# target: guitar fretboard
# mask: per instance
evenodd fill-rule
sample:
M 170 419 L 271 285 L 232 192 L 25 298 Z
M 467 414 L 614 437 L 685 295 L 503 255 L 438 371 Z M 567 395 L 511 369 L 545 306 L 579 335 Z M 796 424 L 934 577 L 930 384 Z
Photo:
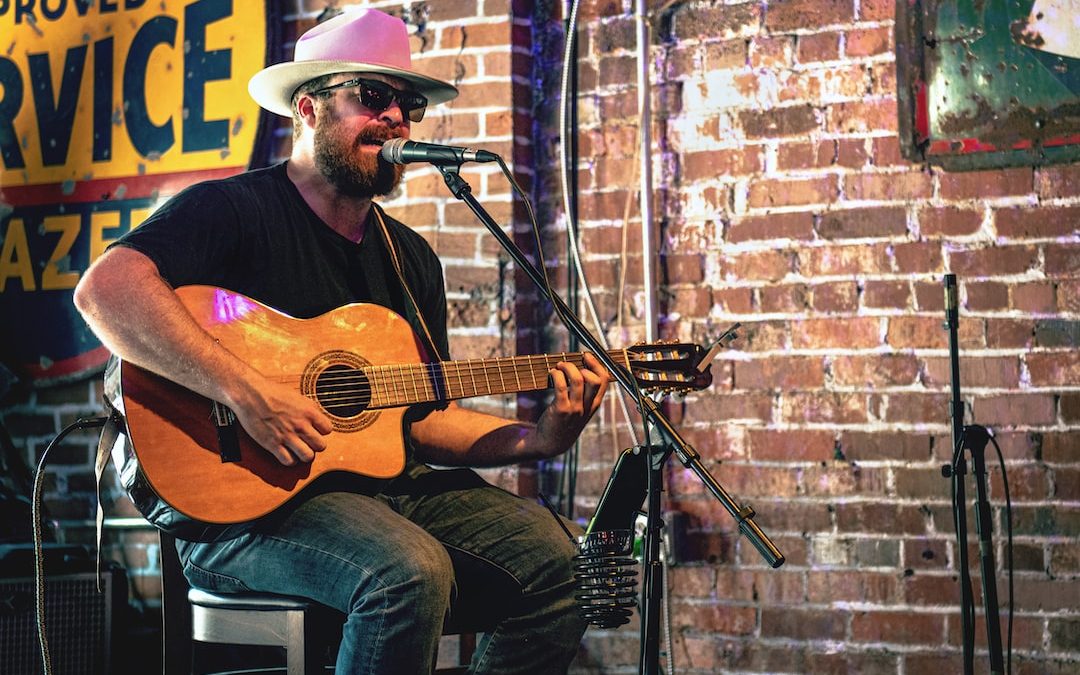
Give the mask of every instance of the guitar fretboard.
M 584 361 L 582 352 L 455 361 L 421 364 L 370 366 L 364 369 L 371 388 L 370 408 L 395 407 L 427 402 L 452 400 L 494 394 L 502 394 L 543 389 L 549 386 L 548 371 L 561 361 L 570 362 L 580 367 Z M 629 368 L 629 360 L 626 350 L 609 351 L 612 358 L 622 360 Z

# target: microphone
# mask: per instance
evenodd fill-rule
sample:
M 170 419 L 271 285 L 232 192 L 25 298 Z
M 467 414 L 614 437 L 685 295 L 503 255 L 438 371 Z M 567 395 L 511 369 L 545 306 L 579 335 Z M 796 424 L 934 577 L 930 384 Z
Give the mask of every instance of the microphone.
M 498 160 L 498 156 L 488 151 L 420 142 L 397 138 L 384 142 L 380 151 L 380 156 L 390 164 L 406 164 L 418 162 L 424 162 L 436 165 L 459 165 L 465 162 L 492 162 Z

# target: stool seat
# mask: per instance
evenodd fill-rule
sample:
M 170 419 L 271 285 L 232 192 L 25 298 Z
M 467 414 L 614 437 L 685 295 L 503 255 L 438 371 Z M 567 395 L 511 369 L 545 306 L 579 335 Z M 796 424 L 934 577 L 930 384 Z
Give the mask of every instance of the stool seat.
M 299 597 L 256 593 L 252 592 L 236 593 L 218 593 L 192 587 L 188 592 L 188 600 L 194 605 L 210 608 L 220 608 L 240 610 L 269 611 L 286 611 L 291 610 L 304 611 L 314 606 L 315 602 Z

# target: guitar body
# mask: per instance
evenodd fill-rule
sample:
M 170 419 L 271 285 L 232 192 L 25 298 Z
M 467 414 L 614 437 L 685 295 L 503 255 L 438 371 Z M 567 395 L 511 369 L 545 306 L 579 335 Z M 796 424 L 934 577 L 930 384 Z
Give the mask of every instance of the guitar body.
M 214 402 L 134 365 L 121 363 L 119 391 L 131 443 L 145 477 L 159 496 L 181 513 L 208 523 L 237 523 L 260 517 L 274 510 L 322 474 L 339 470 L 379 478 L 395 477 L 404 467 L 403 419 L 407 407 L 370 409 L 361 403 L 330 415 L 335 430 L 327 437 L 327 448 L 308 464 L 285 467 L 247 435 L 236 421 L 219 433 Z M 417 364 L 423 361 L 423 349 L 405 318 L 374 304 L 350 304 L 313 319 L 296 320 L 236 293 L 202 285 L 178 288 L 178 295 L 199 324 L 231 352 L 268 377 L 293 383 L 311 396 L 327 373 L 349 373 L 366 364 Z M 232 435 L 239 452 L 235 461 L 223 460 L 221 434 Z
M 326 448 L 311 462 L 285 467 L 246 434 L 228 408 L 128 362 L 106 372 L 106 399 L 125 416 L 128 445 L 151 489 L 176 510 L 198 521 L 220 524 L 245 522 L 272 512 L 325 472 L 346 472 L 376 478 L 393 478 L 405 468 L 403 421 L 409 406 L 487 395 L 543 389 L 549 386 L 548 373 L 560 360 L 582 365 L 584 354 L 536 355 L 428 363 L 422 345 L 407 320 L 378 304 L 351 304 L 311 319 L 295 319 L 235 292 L 208 286 L 185 286 L 175 291 L 196 322 L 232 353 L 269 379 L 282 382 L 315 401 L 333 424 Z M 702 367 L 702 350 L 692 344 L 638 345 L 608 352 L 645 390 L 700 390 L 712 383 L 708 367 Z

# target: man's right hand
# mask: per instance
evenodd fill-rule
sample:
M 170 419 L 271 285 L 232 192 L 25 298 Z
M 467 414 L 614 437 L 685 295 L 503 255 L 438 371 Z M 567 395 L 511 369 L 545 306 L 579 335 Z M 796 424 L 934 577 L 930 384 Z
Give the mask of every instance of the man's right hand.
M 233 399 L 231 407 L 245 431 L 261 446 L 269 452 L 283 465 L 292 466 L 298 461 L 311 463 L 316 453 L 326 448 L 325 436 L 332 431 L 331 421 L 317 404 L 291 387 L 265 379 L 256 386 L 246 387 L 246 393 Z

